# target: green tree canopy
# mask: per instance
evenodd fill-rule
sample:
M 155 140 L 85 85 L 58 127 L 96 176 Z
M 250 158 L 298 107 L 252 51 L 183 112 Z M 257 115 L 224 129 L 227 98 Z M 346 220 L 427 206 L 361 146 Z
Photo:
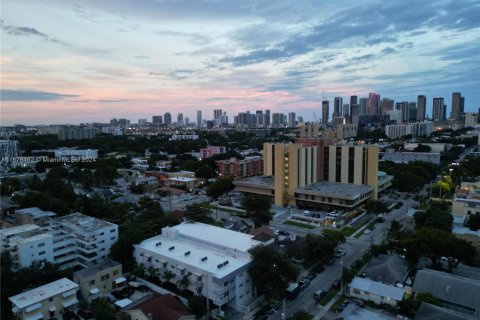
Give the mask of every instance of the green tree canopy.
M 233 181 L 233 177 L 221 177 L 223 178 L 219 178 L 216 182 L 212 184 L 208 187 L 206 192 L 208 196 L 214 199 L 218 199 L 220 196 L 233 190 L 234 188 Z
M 368 201 L 365 207 L 365 209 L 371 213 L 375 214 L 378 218 L 378 215 L 382 213 L 386 213 L 388 210 L 388 205 L 385 203 L 379 200 L 372 200 Z
M 280 300 L 284 298 L 285 291 L 289 283 L 295 281 L 298 273 L 298 270 L 276 250 L 270 247 L 264 246 L 254 248 L 250 253 L 253 255 L 253 260 L 249 270 L 249 273 L 255 286 L 260 294 L 264 294 L 267 300 L 276 299 Z
M 479 214 L 478 212 L 474 215 L 469 216 L 467 224 L 470 229 L 474 231 L 478 231 L 480 228 L 480 212 Z
M 186 218 L 190 221 L 194 221 L 204 223 L 212 224 L 216 221 L 211 217 L 210 213 L 211 213 L 210 209 L 203 207 L 202 206 L 202 205 L 197 203 L 193 203 L 193 204 L 187 206 L 186 209 Z
M 116 319 L 115 314 L 115 310 L 107 298 L 100 297 L 102 298 L 97 298 L 92 301 L 90 306 L 96 320 L 114 320 Z
M 450 232 L 452 228 L 453 218 L 450 212 L 450 206 L 448 202 L 444 201 L 432 201 L 426 211 L 421 211 L 417 212 L 414 216 L 416 229 L 431 228 L 435 228 L 443 230 Z
M 271 206 L 271 199 L 265 196 L 252 194 L 253 195 L 248 195 L 243 198 L 242 204 L 245 209 L 247 214 L 253 221 L 256 229 L 257 228 L 263 225 L 268 225 L 272 217 L 270 210 Z

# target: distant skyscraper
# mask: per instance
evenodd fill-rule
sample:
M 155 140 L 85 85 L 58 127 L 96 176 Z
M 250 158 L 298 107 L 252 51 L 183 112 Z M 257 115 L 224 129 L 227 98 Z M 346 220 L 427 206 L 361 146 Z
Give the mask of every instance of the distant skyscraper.
M 342 116 L 343 115 L 345 117 L 349 116 L 350 112 L 350 105 L 348 104 L 343 104 Z
M 416 120 L 419 121 L 424 121 L 426 117 L 426 96 L 424 95 L 418 95 L 417 100 L 417 113 Z
M 356 96 L 351 96 L 350 99 L 350 106 L 358 104 L 358 99 L 357 101 L 358 97 Z
M 197 121 L 196 125 L 197 127 L 201 127 L 202 125 L 202 112 L 201 110 L 197 110 Z
M 219 120 L 222 114 L 222 110 L 220 109 L 216 109 L 212 112 L 214 112 L 214 120 Z
M 434 99 L 433 97 L 433 102 L 432 119 L 433 121 L 437 121 L 444 120 L 444 98 L 440 97 L 435 97 Z
M 152 119 L 152 124 L 157 125 L 159 125 L 163 123 L 163 120 L 162 116 L 158 115 L 157 116 L 153 116 Z
M 452 120 L 456 120 L 456 121 L 460 120 L 461 114 L 464 113 L 464 97 L 462 97 L 460 92 L 454 92 L 452 95 L 452 108 L 450 118 Z
M 284 114 L 282 113 L 273 113 L 272 116 L 272 128 L 279 128 L 284 127 Z
M 382 101 L 380 111 L 381 114 L 386 114 L 389 112 L 387 111 L 392 111 L 394 108 L 394 100 L 393 100 L 389 98 L 383 98 Z
M 256 126 L 258 127 L 262 127 L 264 123 L 264 118 L 263 111 L 261 110 L 257 110 L 256 113 Z
M 296 125 L 296 116 L 295 112 L 291 112 L 289 113 L 288 114 L 288 127 L 295 127 Z
M 410 102 L 408 105 L 408 116 L 407 121 L 410 122 L 414 122 L 416 121 L 417 111 L 417 107 L 415 102 Z
M 359 101 L 359 115 L 366 115 L 367 113 L 367 98 L 360 98 Z
M 322 123 L 324 126 L 328 125 L 329 119 L 329 101 L 325 99 L 323 99 L 322 104 Z
M 143 126 L 147 125 L 147 119 L 143 118 L 144 119 L 140 119 L 138 120 L 138 124 L 139 126 Z
M 334 103 L 333 118 L 341 117 L 342 115 L 343 100 L 342 97 L 335 97 L 334 99 Z
M 180 126 L 184 124 L 183 113 L 178 113 L 177 116 L 177 125 L 181 125 Z
M 167 111 L 164 115 L 164 123 L 167 125 L 171 125 L 172 123 L 172 117 L 170 113 L 168 112 Z
M 225 111 L 224 111 L 220 117 L 220 126 L 228 126 L 228 117 Z
M 265 127 L 269 127 L 271 123 L 270 112 L 270 110 L 268 109 L 266 110 L 265 111 L 264 118 L 264 122 L 263 122 Z
M 370 115 L 378 115 L 379 113 L 379 105 L 380 95 L 376 93 L 369 93 L 369 97 L 367 103 L 367 114 Z

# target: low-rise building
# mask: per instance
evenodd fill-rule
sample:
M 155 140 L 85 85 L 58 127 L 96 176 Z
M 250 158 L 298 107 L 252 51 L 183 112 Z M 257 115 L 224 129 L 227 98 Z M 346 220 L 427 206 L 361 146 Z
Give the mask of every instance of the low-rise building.
M 224 146 L 213 146 L 209 145 L 205 148 L 201 148 L 199 154 L 200 160 L 208 158 L 218 154 L 222 154 L 227 152 L 227 148 Z
M 49 262 L 61 264 L 63 268 L 78 266 L 86 267 L 104 260 L 109 253 L 111 247 L 118 239 L 118 225 L 78 213 L 68 215 L 50 220 L 48 224 L 43 227 L 31 224 L 18 226 L 0 231 L 2 242 L 1 251 L 8 250 L 12 257 L 12 265 L 13 269 L 28 267 L 36 260 L 45 260 Z
M 49 211 L 45 211 L 37 207 L 28 208 L 20 209 L 15 210 L 15 219 L 16 223 L 21 225 L 24 224 L 35 224 L 41 226 L 45 226 L 50 220 L 52 218 L 56 217 L 56 213 Z
M 475 318 L 480 318 L 480 290 L 480 281 L 475 279 L 468 278 L 444 272 L 428 269 L 422 269 L 417 272 L 413 286 L 413 291 L 415 294 L 420 293 L 430 293 L 439 300 L 443 307 L 459 312 L 463 313 Z
M 420 161 L 429 162 L 438 165 L 440 164 L 440 153 L 416 152 L 396 152 L 392 150 L 381 154 L 383 156 L 383 160 L 396 162 L 397 163 L 407 163 L 416 161 Z
M 9 299 L 13 305 L 12 312 L 18 318 L 24 320 L 35 320 L 55 318 L 59 318 L 65 311 L 74 309 L 78 302 L 76 295 L 78 289 L 78 285 L 67 278 L 64 278 L 36 288 L 11 297 Z
M 392 306 L 396 306 L 399 302 L 403 300 L 404 290 L 400 288 L 371 280 L 358 277 L 355 277 L 349 286 L 349 296 L 357 298 L 367 301 L 371 301 L 377 304 L 387 304 Z
M 254 236 L 205 224 L 187 222 L 176 226 L 163 228 L 161 235 L 148 239 L 134 246 L 134 257 L 137 263 L 147 270 L 155 270 L 158 277 L 161 281 L 171 282 L 182 289 L 187 289 L 198 295 L 206 297 L 212 301 L 214 305 L 220 308 L 226 305 L 242 313 L 248 313 L 255 297 L 252 282 L 248 272 L 252 259 L 248 251 L 260 245 L 259 241 L 253 240 Z
M 65 148 L 59 148 L 54 150 L 55 157 L 58 158 L 67 158 L 73 160 L 77 160 L 86 159 L 90 160 L 94 159 L 98 159 L 98 150 L 96 149 L 85 149 Z
M 180 140 L 198 140 L 199 136 L 196 134 L 174 134 L 171 136 L 171 140 L 175 141 Z
M 263 160 L 261 156 L 252 156 L 248 157 L 245 157 L 245 159 L 241 160 L 234 158 L 234 157 L 227 160 L 220 160 L 216 162 L 218 167 L 218 172 L 219 176 L 232 176 L 236 178 L 241 178 L 258 175 L 262 174 L 263 170 Z
M 122 265 L 119 263 L 110 259 L 107 259 L 102 262 L 93 266 L 76 271 L 73 275 L 73 281 L 79 285 L 80 291 L 83 299 L 89 302 L 98 297 L 109 293 L 113 290 L 126 284 L 126 278 L 122 276 Z
M 456 191 L 452 203 L 452 211 L 453 215 L 467 216 L 468 217 L 475 214 L 480 213 L 480 182 L 462 182 L 460 186 Z
M 129 310 L 123 311 L 128 315 L 130 320 L 196 320 L 195 316 L 187 310 L 187 309 L 180 301 L 170 294 L 156 296 L 133 307 Z

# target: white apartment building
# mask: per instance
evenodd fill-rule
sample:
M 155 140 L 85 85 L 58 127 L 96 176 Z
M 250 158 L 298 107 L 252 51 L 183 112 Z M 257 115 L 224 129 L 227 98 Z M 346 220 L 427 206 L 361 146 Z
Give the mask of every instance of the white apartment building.
M 394 125 L 385 125 L 385 134 L 390 138 L 397 138 L 408 135 L 412 135 L 412 137 L 422 136 L 426 136 L 430 135 L 433 131 L 433 123 L 428 121 L 420 122 L 404 124 Z
M 139 244 L 134 246 L 134 257 L 137 263 L 144 266 L 147 270 L 153 268 L 161 281 L 167 281 L 177 284 L 180 288 L 189 290 L 197 294 L 208 298 L 219 308 L 226 305 L 244 314 L 250 311 L 250 306 L 255 299 L 252 282 L 248 273 L 248 269 L 252 259 L 248 251 L 262 244 L 260 241 L 252 240 L 254 236 L 205 224 L 187 222 L 176 226 L 163 228 L 161 235 L 145 240 Z
M 66 278 L 61 279 L 11 297 L 9 299 L 13 305 L 12 312 L 17 318 L 25 320 L 35 320 L 57 318 L 66 311 L 75 308 L 78 302 L 76 296 L 79 286 L 74 282 Z
M 198 140 L 199 136 L 196 134 L 174 134 L 171 136 L 171 140 L 175 141 L 180 140 Z
M 28 267 L 36 260 L 45 260 L 49 262 L 61 264 L 63 268 L 78 266 L 87 267 L 104 260 L 110 252 L 110 248 L 118 239 L 118 225 L 78 213 L 52 219 L 45 227 L 29 224 L 0 230 L 1 242 L 1 251 L 9 250 L 12 257 L 13 269 Z
M 58 158 L 66 157 L 70 158 L 79 159 L 98 159 L 98 150 L 96 149 L 79 149 L 63 148 L 59 148 L 54 150 L 55 157 Z

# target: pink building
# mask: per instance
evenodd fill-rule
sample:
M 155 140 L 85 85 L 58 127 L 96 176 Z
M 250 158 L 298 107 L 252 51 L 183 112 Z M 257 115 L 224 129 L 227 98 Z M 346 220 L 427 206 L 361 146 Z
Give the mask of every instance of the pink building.
M 200 149 L 200 159 L 203 159 L 211 157 L 218 154 L 226 153 L 227 149 L 226 147 L 222 146 L 211 146 L 209 145 L 205 148 Z

